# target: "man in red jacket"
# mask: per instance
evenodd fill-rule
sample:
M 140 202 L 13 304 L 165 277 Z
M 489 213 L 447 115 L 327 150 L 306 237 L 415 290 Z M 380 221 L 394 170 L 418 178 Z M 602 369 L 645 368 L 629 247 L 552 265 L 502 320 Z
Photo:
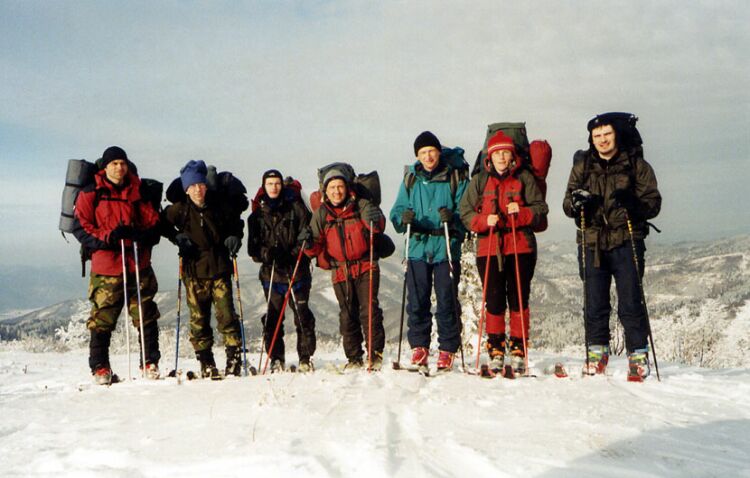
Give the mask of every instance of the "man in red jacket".
M 299 242 L 308 245 L 304 252 L 310 257 L 318 256 L 318 266 L 331 269 L 334 292 L 340 307 L 340 331 L 343 337 L 343 345 L 348 362 L 344 368 L 348 370 L 361 369 L 364 365 L 362 344 L 363 338 L 368 341 L 369 331 L 370 305 L 372 309 L 372 370 L 380 370 L 382 366 L 382 356 L 385 340 L 382 311 L 378 301 L 379 278 L 380 274 L 376 256 L 370 262 L 370 226 L 375 234 L 382 232 L 385 226 L 385 218 L 380 208 L 368 200 L 358 197 L 351 185 L 354 179 L 343 170 L 333 169 L 325 175 L 323 186 L 325 199 L 318 210 L 312 216 L 310 227 L 302 230 L 298 237 Z
M 160 358 L 157 320 L 160 314 L 154 299 L 158 286 L 150 261 L 151 249 L 159 240 L 158 213 L 150 203 L 142 199 L 140 190 L 141 182 L 123 149 L 113 145 L 105 150 L 99 163 L 100 170 L 95 176 L 95 182 L 82 190 L 76 201 L 74 235 L 90 254 L 92 262 L 89 295 L 92 307 L 87 326 L 91 333 L 89 363 L 95 382 L 99 384 L 111 384 L 113 375 L 109 360 L 109 348 L 111 336 L 124 303 L 122 242 L 124 243 L 127 280 L 128 310 L 136 328 L 140 331 L 138 303 L 135 275 L 136 264 L 133 243 L 138 242 L 141 302 L 143 320 L 146 378 L 159 378 L 158 362 Z

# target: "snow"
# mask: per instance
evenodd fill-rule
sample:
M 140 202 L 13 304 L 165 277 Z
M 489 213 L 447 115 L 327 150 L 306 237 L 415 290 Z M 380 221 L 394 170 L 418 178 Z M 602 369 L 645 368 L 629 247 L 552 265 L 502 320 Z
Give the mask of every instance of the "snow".
M 159 476 L 304 476 L 750 476 L 750 368 L 711 370 L 660 362 L 662 382 L 652 377 L 642 384 L 626 382 L 624 358 L 612 358 L 609 377 L 582 378 L 576 374 L 582 364 L 579 356 L 532 353 L 531 362 L 537 378 L 487 380 L 458 372 L 431 378 L 387 367 L 380 373 L 337 374 L 329 365 L 342 359 L 340 350 L 317 358 L 318 371 L 312 375 L 284 374 L 229 379 L 219 382 L 199 380 L 178 384 L 176 379 L 153 381 L 136 380 L 105 387 L 92 385 L 86 365 L 86 351 L 33 353 L 5 348 L 0 353 L 0 474 L 7 477 L 48 476 Z M 572 378 L 559 379 L 545 373 L 558 359 L 565 361 Z M 127 378 L 127 357 L 113 356 L 115 371 Z M 197 370 L 197 361 L 184 359 L 180 366 Z M 164 370 L 172 366 L 172 357 L 165 349 Z

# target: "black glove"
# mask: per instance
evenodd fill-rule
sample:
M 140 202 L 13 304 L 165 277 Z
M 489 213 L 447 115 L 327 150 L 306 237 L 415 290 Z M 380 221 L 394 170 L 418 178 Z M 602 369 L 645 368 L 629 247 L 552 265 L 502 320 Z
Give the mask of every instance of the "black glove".
M 379 208 L 375 207 L 371 207 L 364 212 L 363 218 L 366 221 L 375 224 L 383 218 L 383 215 Z
M 236 236 L 230 236 L 225 239 L 224 244 L 231 256 L 236 256 L 238 251 L 241 247 L 241 239 Z
M 119 225 L 110 233 L 109 238 L 110 244 L 116 245 L 122 240 L 129 240 L 135 238 L 135 230 L 132 226 L 128 225 Z
M 438 210 L 440 217 L 441 224 L 442 223 L 446 223 L 450 224 L 453 220 L 453 211 L 445 207 L 443 207 Z
M 586 209 L 593 202 L 594 196 L 589 191 L 582 189 L 575 189 L 571 194 L 572 203 L 572 207 L 573 213 L 577 216 L 579 216 L 582 210 Z
M 611 194 L 610 199 L 613 200 L 614 206 L 618 208 L 625 208 L 630 216 L 632 217 L 636 215 L 638 211 L 640 203 L 635 194 L 630 189 L 617 189 Z
M 416 214 L 413 209 L 408 209 L 404 210 L 401 217 L 401 221 L 404 226 L 411 224 L 412 224 L 415 218 Z
M 184 257 L 192 254 L 195 250 L 195 245 L 190 239 L 188 235 L 184 233 L 180 233 L 175 236 L 175 243 L 179 249 L 179 255 Z
M 304 243 L 306 247 L 310 247 L 312 242 L 312 232 L 310 227 L 303 227 L 300 231 L 297 237 L 297 244 L 301 247 Z

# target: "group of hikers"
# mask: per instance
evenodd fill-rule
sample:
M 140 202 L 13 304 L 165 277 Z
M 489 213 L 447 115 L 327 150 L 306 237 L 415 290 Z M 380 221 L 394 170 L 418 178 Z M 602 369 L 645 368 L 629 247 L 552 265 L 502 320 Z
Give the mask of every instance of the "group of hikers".
M 237 258 L 245 234 L 242 214 L 251 202 L 231 189 L 241 183 L 229 173 L 218 173 L 202 161 L 189 161 L 166 192 L 171 204 L 160 211 L 161 191 L 156 202 L 150 200 L 135 167 L 121 147 L 108 147 L 98 161 L 94 181 L 82 189 L 75 200 L 73 232 L 91 258 L 89 297 L 93 307 L 86 325 L 90 331 L 89 364 L 96 383 L 109 384 L 114 380 L 109 358 L 110 338 L 124 304 L 140 336 L 142 372 L 146 378 L 159 378 L 157 281 L 150 263 L 151 250 L 163 236 L 179 247 L 181 274 L 190 313 L 189 337 L 205 379 L 241 374 L 247 351 L 243 324 L 235 310 L 232 279 L 237 281 Z M 457 292 L 461 274 L 461 247 L 468 234 L 476 236 L 476 265 L 483 284 L 482 323 L 486 323 L 488 364 L 493 372 L 510 366 L 515 374 L 528 371 L 529 295 L 537 257 L 536 232 L 546 227 L 548 207 L 543 186 L 529 167 L 528 148 L 500 129 L 488 136 L 472 176 L 448 157 L 456 151 L 444 147 L 432 132 L 418 134 L 412 147 L 417 160 L 407 169 L 388 218 L 396 232 L 406 234 L 405 304 L 411 370 L 427 370 L 430 359 L 434 291 L 437 332 L 437 372 L 451 371 L 462 342 L 461 306 Z M 266 299 L 262 342 L 272 373 L 286 370 L 283 318 L 288 305 L 295 319 L 299 372 L 311 372 L 316 348 L 315 317 L 309 305 L 312 262 L 329 271 L 340 310 L 339 319 L 347 370 L 381 370 L 385 343 L 383 316 L 378 299 L 380 276 L 379 259 L 393 253 L 393 244 L 384 233 L 386 218 L 375 195 L 366 193 L 350 165 L 335 163 L 319 170 L 320 188 L 310 210 L 301 196 L 301 185 L 274 168 L 264 172 L 247 221 L 247 254 L 260 265 L 259 276 Z M 648 338 L 651 333 L 641 284 L 648 221 L 659 213 L 661 201 L 653 168 L 643 159 L 642 148 L 633 144 L 620 114 L 602 114 L 588 122 L 589 149 L 576 152 L 563 203 L 564 214 L 576 220 L 580 277 L 583 282 L 586 358 L 583 374 L 604 374 L 610 353 L 610 285 L 615 277 L 619 317 L 625 332 L 630 374 L 641 380 L 650 374 Z M 211 306 L 225 346 L 226 365 L 222 375 L 212 352 Z

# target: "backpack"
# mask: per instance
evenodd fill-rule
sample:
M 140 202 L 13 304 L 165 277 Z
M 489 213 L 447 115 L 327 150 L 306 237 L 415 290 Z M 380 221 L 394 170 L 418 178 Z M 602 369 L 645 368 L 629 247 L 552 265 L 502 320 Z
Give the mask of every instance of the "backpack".
M 443 147 L 440 154 L 441 161 L 443 161 L 452 168 L 450 179 L 451 196 L 455 198 L 456 191 L 460 182 L 468 178 L 469 166 L 468 162 L 464 158 L 464 151 L 461 147 L 449 148 Z M 404 183 L 406 190 L 408 196 L 411 191 L 416 180 L 416 175 L 410 170 L 410 164 L 404 167 Z
M 74 212 L 78 195 L 85 188 L 95 184 L 95 176 L 101 168 L 101 158 L 94 163 L 81 159 L 69 159 L 67 168 L 65 184 L 62 195 L 61 213 L 58 227 L 64 239 L 66 233 L 73 233 L 75 218 Z M 157 212 L 161 210 L 161 204 L 163 189 L 163 183 L 152 179 L 141 178 L 140 195 L 143 200 L 150 202 Z M 80 251 L 82 270 L 82 277 L 85 277 L 85 263 L 90 259 L 93 252 L 82 245 Z M 132 162 L 128 161 L 129 170 L 137 175 L 137 168 Z M 98 191 L 94 198 L 94 208 L 95 210 L 100 199 Z
M 381 203 L 381 187 L 378 172 L 374 171 L 368 173 L 356 174 L 352 166 L 347 163 L 335 162 L 318 169 L 319 190 L 312 192 L 310 196 L 310 204 L 312 212 L 316 213 L 322 204 L 324 196 L 324 188 L 323 181 L 327 173 L 332 169 L 337 169 L 341 171 L 358 198 L 367 200 L 377 206 Z M 374 251 L 378 258 L 388 258 L 395 252 L 395 244 L 388 235 L 383 232 L 374 235 Z M 317 259 L 318 266 L 324 269 L 330 269 L 330 265 L 322 253 Z
M 516 152 L 522 159 L 522 168 L 530 171 L 534 178 L 546 202 L 547 185 L 546 181 L 552 158 L 552 150 L 547 140 L 535 140 L 529 143 L 526 128 L 524 122 L 503 122 L 488 125 L 487 132 L 482 150 L 478 154 L 472 169 L 472 177 L 485 170 L 484 163 L 487 156 L 487 150 L 489 139 L 500 130 L 513 139 Z M 546 217 L 540 224 L 532 228 L 533 232 L 543 232 L 549 227 Z

